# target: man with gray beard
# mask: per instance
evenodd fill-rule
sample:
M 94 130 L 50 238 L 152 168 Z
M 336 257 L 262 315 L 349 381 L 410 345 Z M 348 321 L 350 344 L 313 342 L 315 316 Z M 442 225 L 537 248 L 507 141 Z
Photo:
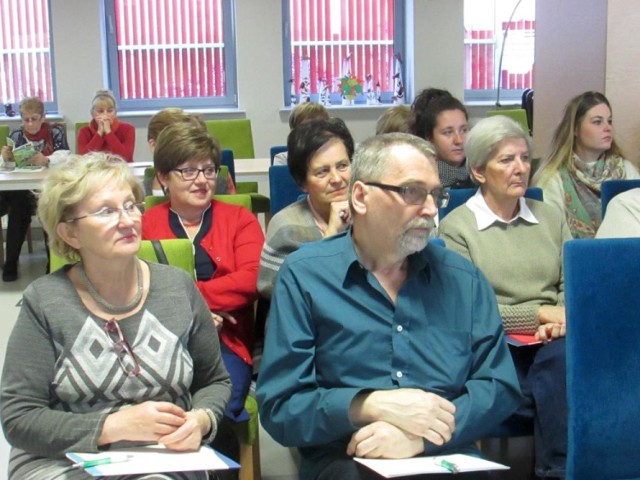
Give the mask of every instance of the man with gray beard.
M 443 206 L 448 198 L 441 188 L 432 145 L 416 136 L 395 133 L 370 138 L 357 147 L 349 189 L 353 227 L 344 233 L 306 246 L 287 257 L 274 288 L 257 392 L 262 425 L 282 445 L 298 447 L 301 454 L 300 479 L 342 480 L 380 478 L 351 458 L 399 458 L 457 452 L 473 453 L 475 441 L 485 436 L 516 409 L 520 396 L 518 381 L 503 337 L 502 324 L 491 285 L 471 262 L 441 246 L 428 243 L 438 206 Z

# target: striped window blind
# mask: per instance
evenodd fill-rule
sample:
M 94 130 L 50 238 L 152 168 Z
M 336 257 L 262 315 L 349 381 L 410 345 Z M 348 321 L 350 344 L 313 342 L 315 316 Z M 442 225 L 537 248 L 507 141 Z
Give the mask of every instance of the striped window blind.
M 1 26 L 0 37 L 0 103 L 18 103 L 23 97 L 36 96 L 45 102 L 47 110 L 55 109 L 55 92 L 53 78 L 53 67 L 51 46 L 49 0 L 1 0 L 0 5 L 0 22 Z

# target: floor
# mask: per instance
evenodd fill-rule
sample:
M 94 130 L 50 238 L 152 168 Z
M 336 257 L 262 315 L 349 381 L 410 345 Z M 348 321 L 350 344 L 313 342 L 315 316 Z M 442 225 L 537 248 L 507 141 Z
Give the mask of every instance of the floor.
M 26 253 L 26 246 L 21 257 L 18 281 L 10 283 L 0 282 L 0 369 L 4 361 L 6 346 L 10 332 L 19 312 L 19 304 L 22 292 L 29 283 L 45 272 L 46 256 L 43 243 L 38 232 L 34 228 L 34 253 Z M 532 446 L 531 438 L 511 438 L 507 445 L 496 439 L 486 440 L 483 444 L 483 450 L 488 459 L 500 462 L 511 466 L 511 470 L 499 476 L 503 480 L 533 480 L 532 471 Z M 278 445 L 261 427 L 260 434 L 262 480 L 297 480 L 296 456 L 295 451 Z M 4 478 L 7 467 L 9 447 L 3 435 L 0 435 L 0 478 Z

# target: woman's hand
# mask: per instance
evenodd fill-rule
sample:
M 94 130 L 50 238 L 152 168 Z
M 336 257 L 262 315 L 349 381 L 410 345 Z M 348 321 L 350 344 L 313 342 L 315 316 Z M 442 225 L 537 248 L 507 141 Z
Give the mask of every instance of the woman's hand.
M 110 133 L 111 131 L 111 121 L 110 119 L 105 117 L 105 118 L 102 119 L 103 129 L 104 135 L 106 135 Z
M 3 160 L 7 162 L 15 162 L 12 148 L 8 146 L 2 146 L 1 153 Z
M 348 201 L 341 201 L 339 202 L 332 202 L 329 219 L 325 233 L 325 237 L 328 237 L 344 231 L 351 220 L 351 212 L 349 206 Z
M 234 325 L 238 323 L 234 316 L 226 312 L 211 312 L 212 319 L 216 328 L 219 330 L 222 328 L 224 321 L 234 324 Z
M 110 444 L 121 440 L 134 441 L 143 441 L 158 442 L 160 438 L 175 432 L 187 422 L 187 413 L 181 408 L 169 402 L 162 402 L 149 401 L 122 409 L 107 416 L 100 436 L 98 440 L 98 445 Z
M 544 344 L 546 344 L 557 338 L 565 337 L 566 333 L 566 316 L 565 307 L 563 306 L 541 305 L 538 309 L 538 320 L 540 324 L 534 336 Z
M 49 166 L 49 160 L 46 156 L 39 152 L 36 153 L 36 154 L 32 156 L 29 160 L 30 164 L 34 166 L 45 167 Z
M 186 420 L 183 425 L 172 433 L 159 438 L 158 442 L 162 444 L 168 449 L 178 451 L 195 451 L 200 447 L 203 436 L 207 434 L 211 429 L 211 422 L 207 414 L 202 411 L 191 411 L 186 413 Z

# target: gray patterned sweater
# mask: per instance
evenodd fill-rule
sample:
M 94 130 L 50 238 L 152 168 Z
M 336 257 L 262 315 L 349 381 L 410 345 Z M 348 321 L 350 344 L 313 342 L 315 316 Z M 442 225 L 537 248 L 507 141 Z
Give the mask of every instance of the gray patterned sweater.
M 85 478 L 83 471 L 70 469 L 71 463 L 63 458 L 68 451 L 98 452 L 96 443 L 108 413 L 148 400 L 171 402 L 186 410 L 209 407 L 220 419 L 230 395 L 230 381 L 220 355 L 218 336 L 207 307 L 190 276 L 175 267 L 149 263 L 151 277 L 149 293 L 140 311 L 118 322 L 141 366 L 141 374 L 136 377 L 125 376 L 110 338 L 103 328 L 104 321 L 87 310 L 65 272 L 61 270 L 37 279 L 25 291 L 18 319 L 9 339 L 1 386 L 1 416 L 4 433 L 12 447 L 8 478 Z M 203 478 L 201 474 L 193 473 L 169 478 Z

